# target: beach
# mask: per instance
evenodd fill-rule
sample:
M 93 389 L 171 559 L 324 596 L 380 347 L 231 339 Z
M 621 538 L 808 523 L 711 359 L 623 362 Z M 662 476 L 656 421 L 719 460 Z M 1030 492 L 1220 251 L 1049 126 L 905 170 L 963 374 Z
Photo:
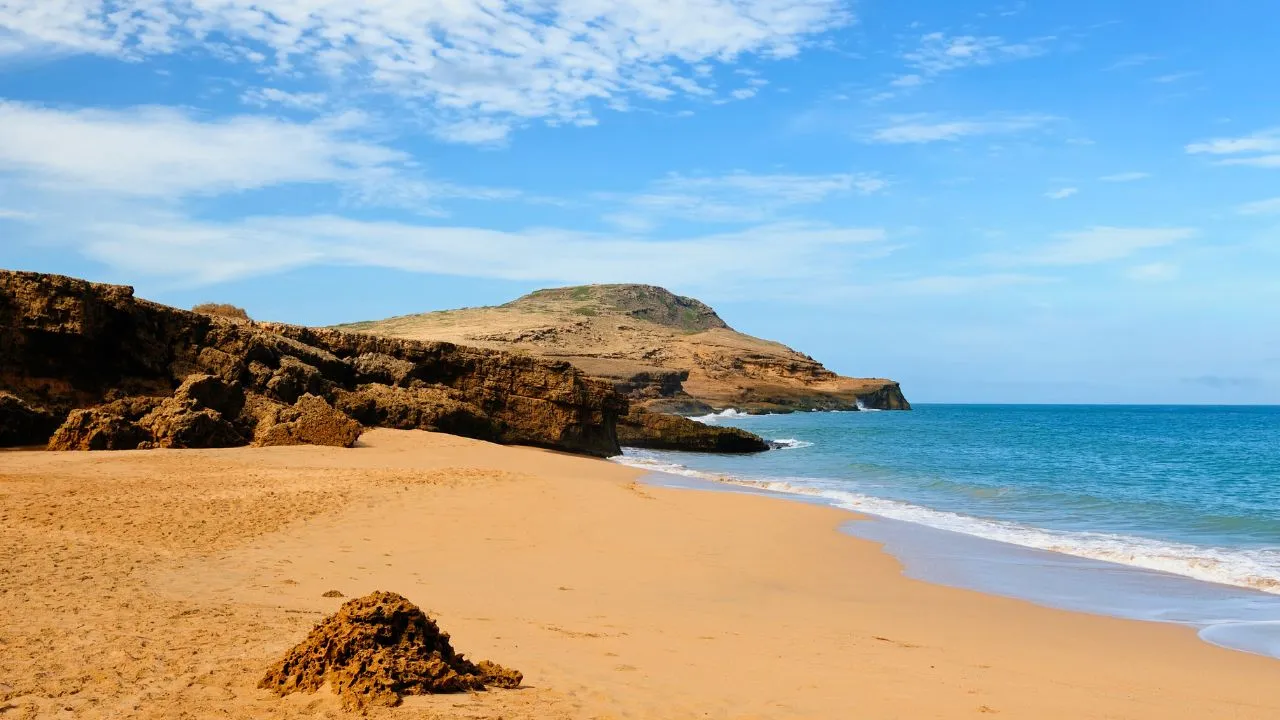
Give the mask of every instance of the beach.
M 398 592 L 430 612 L 462 652 L 522 670 L 525 688 L 471 694 L 406 698 L 402 707 L 371 711 L 376 718 L 953 718 L 992 715 L 1027 718 L 1273 718 L 1280 715 L 1276 660 L 1206 645 L 1189 627 L 1092 616 L 910 579 L 876 544 L 838 532 L 852 512 L 759 496 L 659 488 L 644 484 L 642 471 L 603 461 L 428 432 L 369 430 L 355 449 L 310 446 L 98 453 L 3 452 L 0 462 L 0 717 L 346 717 L 329 691 L 279 698 L 256 687 L 265 669 L 345 600 L 322 595 L 334 589 L 351 599 L 379 589 Z

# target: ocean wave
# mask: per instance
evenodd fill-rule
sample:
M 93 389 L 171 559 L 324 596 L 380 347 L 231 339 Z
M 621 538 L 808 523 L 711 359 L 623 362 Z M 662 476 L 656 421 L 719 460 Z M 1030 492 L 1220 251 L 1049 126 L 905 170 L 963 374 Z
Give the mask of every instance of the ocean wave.
M 728 408 L 718 413 L 712 413 L 700 416 L 692 416 L 687 418 L 704 424 L 714 425 L 721 419 L 741 418 L 749 416 L 749 413 L 744 413 L 732 408 Z
M 1203 581 L 1259 590 L 1280 595 L 1280 549 L 1255 549 L 1210 547 L 1116 534 L 1051 530 L 1009 522 L 985 519 L 853 492 L 816 486 L 813 481 L 799 478 L 756 480 L 700 471 L 648 455 L 629 454 L 613 460 L 640 469 L 784 494 L 819 498 L 844 509 L 1024 547 L 1173 574 Z
M 776 449 L 784 450 L 791 449 L 799 449 L 813 447 L 814 443 L 802 440 L 786 438 L 774 439 L 767 441 Z
M 858 410 L 864 412 L 879 412 L 882 410 L 879 408 L 870 408 L 865 405 L 862 400 L 856 400 L 856 405 Z

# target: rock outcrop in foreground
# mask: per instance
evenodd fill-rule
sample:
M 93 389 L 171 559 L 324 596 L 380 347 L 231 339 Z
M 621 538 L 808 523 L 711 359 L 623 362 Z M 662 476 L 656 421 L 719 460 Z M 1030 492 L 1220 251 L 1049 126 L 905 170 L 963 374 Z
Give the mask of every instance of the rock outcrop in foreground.
M 452 648 L 449 636 L 417 607 L 396 593 L 377 592 L 345 603 L 338 612 L 322 621 L 303 642 L 289 651 L 282 660 L 270 668 L 258 686 L 282 696 L 298 691 L 314 693 L 327 683 L 348 710 L 363 710 L 371 706 L 397 706 L 404 695 L 482 691 L 488 687 L 517 688 L 524 678 L 521 673 L 487 661 L 473 663 Z
M 709 425 L 676 415 L 650 412 L 642 408 L 632 408 L 629 414 L 618 421 L 618 436 L 620 445 L 637 448 L 732 454 L 761 452 L 771 449 L 770 444 L 759 436 L 739 428 Z
M 569 361 L 589 375 L 609 382 L 634 403 L 654 411 L 686 415 L 700 415 L 731 408 L 746 412 L 785 412 L 809 410 L 911 409 L 898 384 L 890 379 L 841 377 L 811 357 L 783 345 L 735 331 L 707 304 L 649 285 L 590 285 L 537 291 L 502 306 L 421 314 L 346 325 L 342 329 L 408 339 L 451 341 L 495 349 L 523 351 L 539 357 Z
M 58 449 L 186 448 L 309 443 L 345 446 L 354 444 L 363 425 L 442 431 L 498 442 L 531 445 L 600 456 L 618 454 L 615 420 L 627 410 L 627 401 L 607 384 L 589 379 L 567 363 L 445 343 L 390 339 L 184 311 L 135 298 L 132 288 L 35 273 L 0 271 L 0 446 L 47 444 Z

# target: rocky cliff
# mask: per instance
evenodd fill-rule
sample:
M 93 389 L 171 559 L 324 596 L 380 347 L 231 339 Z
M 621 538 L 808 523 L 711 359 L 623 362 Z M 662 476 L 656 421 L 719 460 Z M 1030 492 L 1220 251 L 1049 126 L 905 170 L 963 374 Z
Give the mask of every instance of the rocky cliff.
M 437 430 L 506 443 L 526 444 L 606 457 L 618 453 L 615 424 L 628 402 L 608 384 L 589 379 L 568 363 L 452 344 L 358 335 L 189 312 L 134 298 L 132 288 L 100 284 L 54 275 L 0 271 L 0 446 L 52 443 L 63 448 L 183 447 L 308 442 L 351 444 L 360 424 Z
M 537 291 L 505 305 L 422 314 L 346 325 L 339 328 L 390 337 L 450 341 L 497 349 L 518 350 L 538 357 L 569 361 L 589 375 L 611 383 L 635 403 L 656 411 L 697 415 L 730 408 L 751 412 L 784 412 L 802 410 L 856 410 L 860 406 L 878 409 L 907 410 L 910 406 L 897 383 L 887 379 L 842 377 L 815 360 L 784 345 L 736 332 L 706 304 L 648 285 L 594 285 Z
M 618 421 L 618 440 L 623 446 L 651 449 L 730 454 L 740 454 L 760 452 L 771 449 L 770 444 L 759 436 L 738 428 L 707 425 L 685 417 L 671 414 L 652 412 L 637 407 L 631 409 L 630 413 Z

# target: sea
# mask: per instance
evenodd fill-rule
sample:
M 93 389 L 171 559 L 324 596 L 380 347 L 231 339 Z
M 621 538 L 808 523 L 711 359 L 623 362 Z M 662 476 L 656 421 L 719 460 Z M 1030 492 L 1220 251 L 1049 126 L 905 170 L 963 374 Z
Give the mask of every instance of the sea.
M 844 531 L 879 542 L 902 561 L 907 574 L 925 580 L 1014 597 L 1064 609 L 1194 626 L 1206 642 L 1280 658 L 1280 407 L 1142 406 L 918 405 L 911 411 L 812 412 L 748 416 L 731 410 L 694 419 L 700 422 L 744 428 L 773 441 L 778 450 L 737 456 L 627 449 L 617 461 L 652 471 L 651 482 L 680 487 L 769 494 L 842 507 L 870 516 L 873 522 L 849 522 Z

